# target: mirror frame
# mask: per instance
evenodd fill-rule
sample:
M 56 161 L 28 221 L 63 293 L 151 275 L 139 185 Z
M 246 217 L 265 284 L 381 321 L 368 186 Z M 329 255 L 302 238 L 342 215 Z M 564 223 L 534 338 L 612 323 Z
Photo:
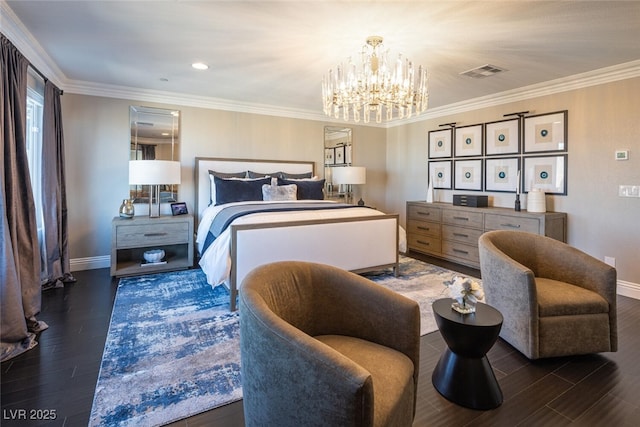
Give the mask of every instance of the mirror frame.
M 180 110 L 140 106 L 129 106 L 130 144 L 129 160 L 166 160 L 179 161 L 181 114 Z M 130 199 L 135 203 L 148 203 L 149 185 L 130 185 Z M 164 189 L 165 196 L 161 202 L 174 202 L 178 200 L 177 185 L 166 185 Z M 144 149 L 141 147 L 149 147 Z
M 333 168 L 353 165 L 353 129 L 349 127 L 339 126 L 324 126 L 324 163 L 325 195 L 327 199 L 338 199 L 344 196 L 345 190 L 341 186 L 337 188 L 333 185 L 332 178 L 332 172 Z

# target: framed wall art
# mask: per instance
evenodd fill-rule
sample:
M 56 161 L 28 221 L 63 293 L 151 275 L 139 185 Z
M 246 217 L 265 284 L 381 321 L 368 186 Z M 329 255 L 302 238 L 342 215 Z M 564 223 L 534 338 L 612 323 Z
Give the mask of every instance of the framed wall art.
M 469 190 L 482 191 L 482 159 L 476 160 L 461 160 L 455 161 L 454 168 L 455 172 L 454 177 L 454 189 L 459 190 Z
M 429 176 L 433 181 L 433 187 L 437 189 L 451 189 L 452 185 L 452 163 L 449 159 L 449 161 L 435 161 L 429 162 L 428 168 Z
M 566 185 L 567 177 L 567 154 L 564 155 L 548 156 L 524 157 L 524 163 L 523 167 L 524 173 L 524 191 L 529 192 L 534 188 L 538 188 L 549 194 L 567 195 L 567 189 Z
M 565 110 L 557 112 L 526 117 L 524 119 L 524 152 L 528 153 L 560 151 L 567 151 L 567 118 L 568 112 Z
M 345 147 L 346 146 L 343 145 L 335 147 L 335 164 L 344 164 L 345 162 Z
M 445 130 L 429 131 L 428 140 L 428 155 L 429 159 L 442 158 L 447 158 L 452 157 L 452 129 L 443 129 Z
M 518 186 L 518 172 L 520 169 L 520 158 L 492 158 L 485 160 L 485 191 L 502 192 L 511 192 L 515 193 Z
M 520 152 L 520 118 L 487 123 L 485 125 L 485 151 L 487 156 L 507 154 L 515 154 Z
M 455 128 L 455 141 L 454 152 L 456 157 L 482 156 L 482 142 L 483 128 L 482 124 L 473 125 Z
M 335 150 L 332 146 L 332 148 L 325 148 L 325 159 L 324 161 L 325 165 L 334 165 L 335 163 Z

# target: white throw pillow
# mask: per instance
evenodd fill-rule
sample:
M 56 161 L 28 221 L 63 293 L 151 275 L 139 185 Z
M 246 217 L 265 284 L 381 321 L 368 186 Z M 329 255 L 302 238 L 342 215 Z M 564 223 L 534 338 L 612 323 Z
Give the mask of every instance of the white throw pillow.
M 269 185 L 265 184 L 262 186 L 263 200 L 267 201 L 297 200 L 297 186 L 294 184 L 279 186 Z

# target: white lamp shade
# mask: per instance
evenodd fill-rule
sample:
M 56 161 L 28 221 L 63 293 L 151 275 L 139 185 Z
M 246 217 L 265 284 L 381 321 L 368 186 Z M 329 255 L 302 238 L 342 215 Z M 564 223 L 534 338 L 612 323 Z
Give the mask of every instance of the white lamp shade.
M 366 167 L 336 167 L 332 169 L 333 176 L 333 180 L 335 184 L 345 184 L 358 185 L 366 183 Z
M 180 166 L 180 162 L 176 161 L 154 160 L 131 160 L 129 163 L 129 185 L 159 185 L 180 184 L 181 180 Z

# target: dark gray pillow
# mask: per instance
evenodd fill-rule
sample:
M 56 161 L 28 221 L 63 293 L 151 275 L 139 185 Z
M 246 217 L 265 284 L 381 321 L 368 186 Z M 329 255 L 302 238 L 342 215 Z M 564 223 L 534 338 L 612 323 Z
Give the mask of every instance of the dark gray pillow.
M 312 178 L 312 172 L 296 174 L 288 173 L 283 172 L 281 176 L 280 177 L 284 179 L 301 179 Z
M 323 188 L 324 190 L 325 179 L 317 180 L 290 180 L 278 178 L 278 185 L 288 185 L 295 184 L 297 187 L 297 200 L 324 200 L 324 195 Z
M 249 170 L 248 173 L 248 178 L 253 178 L 272 177 L 282 177 L 282 172 L 266 173 L 260 173 Z
M 246 171 L 234 173 L 230 173 L 220 172 L 209 170 L 209 174 L 220 178 L 245 178 L 247 177 L 247 173 Z
M 271 178 L 258 179 L 254 180 L 225 179 L 214 176 L 214 181 L 216 192 L 216 205 L 244 201 L 263 201 L 262 189 L 262 185 L 271 183 Z

